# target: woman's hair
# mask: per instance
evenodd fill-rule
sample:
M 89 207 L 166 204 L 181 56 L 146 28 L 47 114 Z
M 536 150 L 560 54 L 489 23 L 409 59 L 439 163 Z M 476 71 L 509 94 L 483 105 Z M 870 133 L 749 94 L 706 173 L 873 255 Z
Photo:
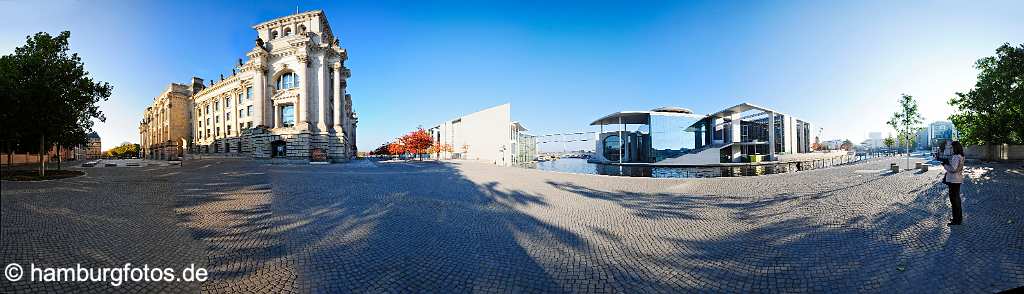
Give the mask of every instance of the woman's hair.
M 956 155 L 960 155 L 963 156 L 964 154 L 963 147 L 959 141 L 953 141 L 952 143 L 953 151 L 952 153 Z

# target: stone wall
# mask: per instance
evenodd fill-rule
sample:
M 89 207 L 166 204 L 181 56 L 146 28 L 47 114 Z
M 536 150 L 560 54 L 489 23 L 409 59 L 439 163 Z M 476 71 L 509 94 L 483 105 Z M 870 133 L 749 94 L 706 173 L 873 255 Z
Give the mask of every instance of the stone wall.
M 305 132 L 294 134 L 274 134 L 264 128 L 254 128 L 246 131 L 238 137 L 217 140 L 213 144 L 199 148 L 198 153 L 241 154 L 247 155 L 254 159 L 273 159 L 272 143 L 276 141 L 285 141 L 286 154 L 282 159 L 292 160 L 309 161 L 312 150 L 318 148 L 326 152 L 330 162 L 344 162 L 349 160 L 349 153 L 345 143 L 345 138 L 334 133 L 312 134 Z M 230 150 L 225 153 L 225 143 L 230 144 Z
M 1003 144 L 999 145 L 995 144 L 989 145 L 980 145 L 966 146 L 964 151 L 966 159 L 990 160 L 1013 161 L 1024 160 L 1024 145 L 1013 145 Z

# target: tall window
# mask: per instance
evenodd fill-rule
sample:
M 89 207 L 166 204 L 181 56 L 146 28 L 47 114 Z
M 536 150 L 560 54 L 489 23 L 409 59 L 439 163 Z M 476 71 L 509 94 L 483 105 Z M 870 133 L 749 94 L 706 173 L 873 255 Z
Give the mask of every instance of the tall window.
M 214 111 L 219 111 L 220 109 L 219 105 L 220 105 L 219 101 L 216 101 L 214 105 Z
M 252 116 L 253 107 L 254 106 L 250 105 L 246 107 L 246 115 L 248 116 Z
M 253 88 L 251 87 L 247 87 L 246 90 L 246 98 L 247 100 L 251 100 L 253 97 Z
M 231 119 L 231 112 L 227 112 L 223 115 L 225 116 L 225 121 L 227 121 Z
M 238 112 L 238 118 L 240 118 L 240 119 L 245 117 L 244 114 L 245 114 L 243 109 L 239 109 Z
M 208 114 L 210 111 L 210 106 L 207 104 L 205 108 L 205 110 L 204 114 Z
M 239 93 L 237 97 L 237 104 L 240 105 L 242 104 L 243 98 L 243 94 Z
M 298 75 L 293 72 L 290 72 L 283 75 L 278 79 L 277 84 L 277 88 L 280 90 L 284 89 L 288 89 L 298 87 L 300 83 Z
M 224 98 L 225 109 L 227 109 L 231 107 L 231 99 L 229 98 Z
M 286 127 L 290 127 L 295 126 L 294 105 L 286 105 L 281 107 L 281 117 L 282 125 Z

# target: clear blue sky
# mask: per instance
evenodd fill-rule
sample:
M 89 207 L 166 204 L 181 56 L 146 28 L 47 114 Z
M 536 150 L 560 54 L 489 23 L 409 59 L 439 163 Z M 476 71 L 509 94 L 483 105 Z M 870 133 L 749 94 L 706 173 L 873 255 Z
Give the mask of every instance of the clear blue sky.
M 114 84 L 113 97 L 101 106 L 109 120 L 96 126 L 106 149 L 124 141 L 138 142 L 137 126 L 144 108 L 171 82 L 184 82 L 194 75 L 209 79 L 230 71 L 232 65 L 253 46 L 255 35 L 251 25 L 302 10 L 323 9 L 349 55 L 353 75 L 348 85 L 360 117 L 358 147 L 364 151 L 420 125 L 429 127 L 443 120 L 511 101 L 513 116 L 537 134 L 591 129 L 586 125 L 595 118 L 618 110 L 644 110 L 667 105 L 686 107 L 704 114 L 746 101 L 790 113 L 824 128 L 823 139 L 844 138 L 861 141 L 869 131 L 891 131 L 883 123 L 896 108 L 900 92 L 917 96 L 927 121 L 945 119 L 953 110 L 944 102 L 956 92 L 969 89 L 975 80 L 974 60 L 991 55 L 1001 43 L 1024 44 L 1024 1 L 758 1 L 754 2 L 694 1 L 639 2 L 471 1 L 268 1 L 262 2 L 10 1 L 0 0 L 0 54 L 9 54 L 33 32 L 72 30 L 72 49 L 81 54 L 94 78 Z

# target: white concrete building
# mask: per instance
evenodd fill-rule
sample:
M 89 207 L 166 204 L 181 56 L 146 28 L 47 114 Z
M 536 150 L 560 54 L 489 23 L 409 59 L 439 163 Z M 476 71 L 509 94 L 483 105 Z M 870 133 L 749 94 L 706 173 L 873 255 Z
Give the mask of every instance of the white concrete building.
M 355 136 L 357 117 L 352 110 L 351 96 L 346 93 L 346 80 L 352 74 L 344 65 L 348 54 L 333 33 L 324 12 L 317 10 L 282 17 L 252 26 L 258 35 L 254 46 L 247 54 L 248 60 L 239 59 L 230 76 L 222 76 L 191 96 L 192 128 L 190 153 L 222 153 L 248 155 L 254 158 L 268 158 L 275 157 L 287 159 L 345 161 L 356 153 Z
M 444 122 L 427 130 L 433 136 L 436 143 L 452 145 L 453 151 L 442 154 L 442 158 L 478 160 L 504 166 L 528 162 L 534 159 L 536 152 L 535 140 L 532 136 L 526 133 L 527 129 L 521 123 L 512 121 L 510 117 L 510 104 L 506 103 L 453 119 Z

